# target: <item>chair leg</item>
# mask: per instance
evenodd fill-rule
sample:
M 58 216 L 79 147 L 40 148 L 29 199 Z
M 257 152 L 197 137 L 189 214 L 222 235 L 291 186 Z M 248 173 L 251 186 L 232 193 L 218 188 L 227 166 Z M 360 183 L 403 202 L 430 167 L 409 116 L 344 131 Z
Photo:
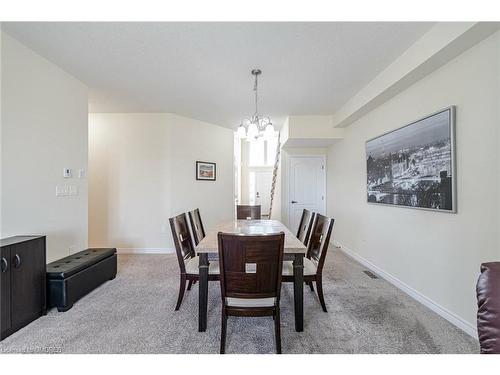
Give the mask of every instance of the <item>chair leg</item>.
M 276 348 L 276 352 L 277 354 L 281 354 L 281 338 L 280 319 L 280 311 L 279 307 L 277 307 L 275 313 L 275 317 L 274 321 L 275 325 L 275 332 Z
M 307 283 L 309 286 L 311 291 L 314 292 L 314 289 L 313 282 L 307 282 Z
M 177 303 L 175 310 L 175 311 L 179 310 L 181 304 L 183 299 L 184 293 L 186 286 L 186 276 L 185 274 L 181 274 L 180 277 L 180 285 L 178 298 Z
M 318 295 L 322 308 L 324 312 L 327 312 L 327 310 L 324 298 L 323 292 L 322 277 L 320 276 L 318 276 L 316 280 L 316 285 L 318 293 Z
M 220 354 L 225 354 L 226 335 L 227 333 L 227 317 L 224 310 L 223 310 L 222 314 L 221 329 L 221 335 L 220 350 Z
M 190 291 L 193 284 L 193 280 L 189 280 L 187 288 L 188 291 Z

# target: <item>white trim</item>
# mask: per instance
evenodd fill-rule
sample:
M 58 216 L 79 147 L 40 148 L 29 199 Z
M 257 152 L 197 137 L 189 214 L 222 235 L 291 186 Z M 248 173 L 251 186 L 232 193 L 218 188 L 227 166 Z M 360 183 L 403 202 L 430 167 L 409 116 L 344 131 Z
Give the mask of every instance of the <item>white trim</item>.
M 311 154 L 307 155 L 297 154 L 293 154 L 287 156 L 287 187 L 286 185 L 287 193 L 287 203 L 286 201 L 287 209 L 287 226 L 290 227 L 291 211 L 292 206 L 291 205 L 290 191 L 291 177 L 291 169 L 292 165 L 291 160 L 293 159 L 306 158 L 321 158 L 323 163 L 323 197 L 324 195 L 323 204 L 323 214 L 326 215 L 327 199 L 327 173 L 326 154 Z
M 120 254 L 171 254 L 175 252 L 174 249 L 164 248 L 117 248 L 117 253 Z
M 352 250 L 344 246 L 339 241 L 334 241 L 334 245 L 348 256 L 372 271 L 413 298 L 439 315 L 477 340 L 478 338 L 477 331 L 477 327 L 450 311 L 411 287 L 402 281 L 388 273 L 356 253 Z

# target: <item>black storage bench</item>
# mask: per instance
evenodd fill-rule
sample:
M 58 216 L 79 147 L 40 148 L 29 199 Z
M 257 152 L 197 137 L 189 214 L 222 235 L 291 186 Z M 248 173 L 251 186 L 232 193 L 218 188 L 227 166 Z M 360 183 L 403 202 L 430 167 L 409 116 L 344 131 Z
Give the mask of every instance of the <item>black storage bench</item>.
M 116 248 L 94 248 L 79 252 L 51 263 L 47 265 L 47 286 L 48 308 L 57 307 L 59 312 L 64 312 L 72 308 L 74 303 L 87 294 L 108 280 L 114 279 L 117 272 L 117 261 Z

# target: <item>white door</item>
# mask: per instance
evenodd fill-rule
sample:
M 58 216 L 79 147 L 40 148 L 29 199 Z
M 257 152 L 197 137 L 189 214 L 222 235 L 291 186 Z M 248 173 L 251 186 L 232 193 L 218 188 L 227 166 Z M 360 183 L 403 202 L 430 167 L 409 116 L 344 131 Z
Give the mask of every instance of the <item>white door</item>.
M 321 156 L 292 156 L 289 160 L 289 192 L 288 196 L 289 200 L 288 204 L 289 210 L 289 229 L 295 233 L 298 228 L 303 210 L 306 209 L 324 215 L 326 210 L 325 173 L 325 159 Z
M 272 181 L 272 171 L 256 171 L 251 174 L 254 174 L 254 188 L 252 193 L 254 194 L 253 204 L 261 205 L 261 215 L 268 215 L 269 211 L 270 203 L 270 196 Z

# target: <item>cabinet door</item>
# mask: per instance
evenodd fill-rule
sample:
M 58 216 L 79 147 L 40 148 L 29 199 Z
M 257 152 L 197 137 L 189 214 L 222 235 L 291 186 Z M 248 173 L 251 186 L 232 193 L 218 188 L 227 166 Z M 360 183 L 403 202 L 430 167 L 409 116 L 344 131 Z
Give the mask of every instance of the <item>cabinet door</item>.
M 41 314 L 44 308 L 45 284 L 45 270 L 44 243 L 42 239 L 37 239 L 12 246 L 10 251 L 11 265 L 11 313 L 12 325 L 14 328 L 25 324 Z
M 2 333 L 11 327 L 11 309 L 10 302 L 11 294 L 10 289 L 11 291 L 10 262 L 10 247 L 0 248 L 0 260 L 1 264 L 0 273 L 0 329 Z

